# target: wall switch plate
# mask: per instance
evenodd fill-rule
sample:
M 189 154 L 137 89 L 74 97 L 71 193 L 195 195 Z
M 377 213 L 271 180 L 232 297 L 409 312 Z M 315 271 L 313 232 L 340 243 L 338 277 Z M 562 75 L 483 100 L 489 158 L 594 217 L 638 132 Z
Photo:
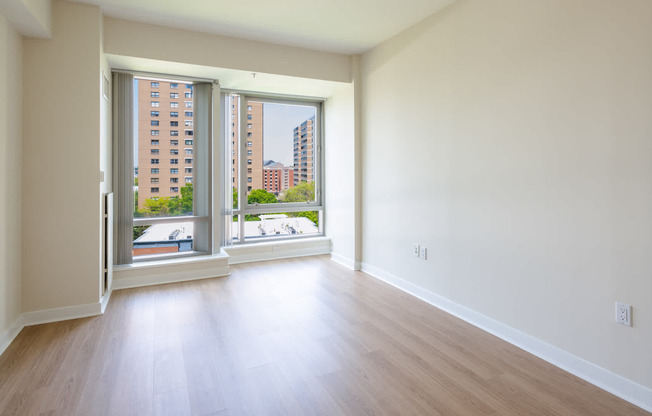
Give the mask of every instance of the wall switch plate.
M 632 310 L 631 306 L 620 302 L 616 302 L 616 322 L 623 325 L 631 327 L 631 323 L 632 319 L 631 318 Z
M 428 259 L 427 258 L 427 248 L 422 246 L 419 251 L 419 257 L 424 260 Z
M 419 257 L 420 255 L 420 245 L 418 243 L 414 243 L 413 246 L 413 254 L 415 257 Z

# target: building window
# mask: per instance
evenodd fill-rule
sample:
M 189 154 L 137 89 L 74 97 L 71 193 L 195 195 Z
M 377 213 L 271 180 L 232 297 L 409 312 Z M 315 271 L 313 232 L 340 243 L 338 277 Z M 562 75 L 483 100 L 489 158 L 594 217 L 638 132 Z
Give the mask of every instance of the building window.
M 170 178 L 170 183 L 178 183 L 178 178 Z
M 185 98 L 192 98 L 192 93 L 190 92 L 185 92 Z
M 151 130 L 151 135 L 154 136 L 158 136 L 159 134 L 159 130 Z
M 150 83 L 151 88 L 159 88 L 159 82 L 151 82 L 151 85 Z
M 185 111 L 185 117 L 193 117 L 193 112 L 191 111 Z
M 191 164 L 193 163 L 193 159 L 191 158 L 186 158 L 185 160 L 185 164 Z
M 157 145 L 159 145 L 159 140 L 151 140 L 150 143 L 152 146 Z
M 178 174 L 178 168 L 171 168 L 170 170 L 170 174 Z
M 179 150 L 177 149 L 170 149 L 170 154 L 173 155 L 177 155 L 179 154 Z
M 193 168 L 189 167 L 186 167 L 185 169 L 185 173 L 190 174 L 193 172 Z
M 151 97 L 154 98 L 159 98 L 159 92 L 151 92 Z
M 177 89 L 178 87 L 178 83 L 171 83 L 170 86 L 171 89 Z
M 192 101 L 186 101 L 184 102 L 185 108 L 192 108 L 193 104 Z
M 192 127 L 193 125 L 193 121 L 191 120 L 185 120 L 185 126 L 188 127 Z
M 151 168 L 150 171 L 151 174 L 158 174 L 159 172 L 159 168 Z
M 236 136 L 232 150 L 241 149 L 232 156 L 234 167 L 242 166 L 242 158 L 246 160 L 244 169 L 232 169 L 227 165 L 228 171 L 232 176 L 233 190 L 242 189 L 248 191 L 234 193 L 238 200 L 234 202 L 233 216 L 238 218 L 231 225 L 234 244 L 282 238 L 323 235 L 323 199 L 321 183 L 323 177 L 320 148 L 321 102 L 295 101 L 285 98 L 279 104 L 279 98 L 263 98 L 231 93 L 225 100 L 225 104 L 234 118 L 240 108 L 247 108 L 246 129 L 241 130 L 231 122 L 226 125 L 225 137 Z M 264 158 L 277 162 L 266 167 L 262 158 L 253 158 L 253 148 L 264 149 Z M 249 226 L 252 219 L 259 220 L 256 227 Z M 293 208 L 283 210 L 285 206 Z M 306 163 L 305 168 L 299 163 Z M 291 120 L 287 115 L 292 114 Z
M 177 187 L 170 187 L 170 191 L 173 193 L 177 193 L 179 192 L 179 188 Z
M 188 155 L 193 155 L 193 149 L 185 149 L 185 154 Z
M 176 130 L 171 130 L 170 133 L 171 136 L 178 136 L 179 134 L 180 133 Z
M 159 183 L 159 179 L 158 177 L 154 178 L 153 176 L 150 180 L 150 183 L 157 184 Z
M 157 193 L 159 192 L 159 188 L 157 187 L 151 187 L 150 190 L 151 193 Z
M 179 107 L 179 103 L 177 102 L 171 102 L 170 105 L 171 108 L 177 108 Z
M 161 104 L 157 101 L 152 101 L 151 103 L 151 107 L 159 107 L 160 105 Z
M 193 140 L 190 139 L 186 139 L 185 141 L 185 145 L 193 145 Z
M 178 112 L 175 111 L 171 111 L 170 113 L 170 117 L 178 117 Z
M 185 130 L 185 135 L 188 136 L 193 136 L 194 134 L 193 130 Z
M 170 126 L 173 127 L 177 127 L 178 125 L 178 121 L 170 121 Z
M 188 184 L 194 183 L 193 182 L 193 178 L 191 177 L 185 177 L 184 180 L 185 178 L 185 183 Z
M 159 154 L 159 149 L 150 149 L 150 153 L 153 154 Z
M 151 111 L 150 113 L 152 117 L 158 117 L 159 115 L 159 111 Z
M 150 162 L 152 164 L 159 164 L 159 159 L 151 159 Z
M 178 164 L 178 159 L 170 159 L 170 164 Z
M 179 94 L 177 93 L 170 93 L 170 98 L 179 98 Z
M 153 126 L 159 126 L 159 121 L 157 120 L 151 120 L 150 125 Z
M 185 88 L 188 89 L 192 89 L 192 84 L 185 84 Z
M 171 146 L 175 146 L 178 145 L 178 140 L 170 140 L 170 144 Z

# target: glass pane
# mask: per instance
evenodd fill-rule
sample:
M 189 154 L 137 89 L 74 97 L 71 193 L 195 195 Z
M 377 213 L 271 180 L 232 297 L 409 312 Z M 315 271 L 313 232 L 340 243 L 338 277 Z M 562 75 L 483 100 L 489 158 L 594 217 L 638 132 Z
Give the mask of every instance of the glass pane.
M 134 258 L 147 255 L 154 255 L 192 251 L 193 249 L 193 229 L 194 224 L 191 222 L 182 222 L 178 223 L 159 224 L 148 226 L 133 226 L 133 254 Z
M 241 174 L 246 175 L 247 199 L 249 204 L 264 204 L 282 202 L 315 202 L 315 179 L 316 167 L 315 162 L 316 130 L 316 107 L 307 105 L 270 103 L 248 99 L 242 134 L 240 156 L 246 160 L 247 171 Z
M 134 217 L 163 217 L 189 215 L 193 215 L 193 182 L 195 153 L 194 134 L 193 88 L 192 84 L 157 81 L 135 78 L 134 83 L 134 103 L 136 103 L 134 118 L 134 170 L 135 174 L 134 193 Z
M 284 237 L 308 235 L 315 235 L 319 234 L 318 221 L 319 223 L 319 211 L 306 211 L 304 212 L 281 213 L 273 214 L 247 215 L 245 221 L 245 240 L 249 240 L 276 237 Z

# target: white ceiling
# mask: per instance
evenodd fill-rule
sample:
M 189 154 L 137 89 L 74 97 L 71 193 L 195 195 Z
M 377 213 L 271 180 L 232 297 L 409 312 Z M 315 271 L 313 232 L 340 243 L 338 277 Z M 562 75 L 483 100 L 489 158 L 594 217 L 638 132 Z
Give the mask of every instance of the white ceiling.
M 234 0 L 71 0 L 75 2 L 99 5 L 106 16 L 234 37 L 346 54 L 362 53 L 372 48 L 453 2 L 452 0 Z

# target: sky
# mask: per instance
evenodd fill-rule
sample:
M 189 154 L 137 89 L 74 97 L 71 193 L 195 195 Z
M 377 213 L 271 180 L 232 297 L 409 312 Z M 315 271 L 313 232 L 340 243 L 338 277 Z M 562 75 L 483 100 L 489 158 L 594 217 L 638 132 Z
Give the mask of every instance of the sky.
M 315 115 L 315 108 L 310 106 L 289 105 L 285 104 L 263 103 L 263 120 L 264 124 L 263 128 L 264 140 L 263 159 L 282 163 L 286 166 L 291 166 L 293 163 L 293 134 L 294 128 L 301 124 L 302 122 Z

